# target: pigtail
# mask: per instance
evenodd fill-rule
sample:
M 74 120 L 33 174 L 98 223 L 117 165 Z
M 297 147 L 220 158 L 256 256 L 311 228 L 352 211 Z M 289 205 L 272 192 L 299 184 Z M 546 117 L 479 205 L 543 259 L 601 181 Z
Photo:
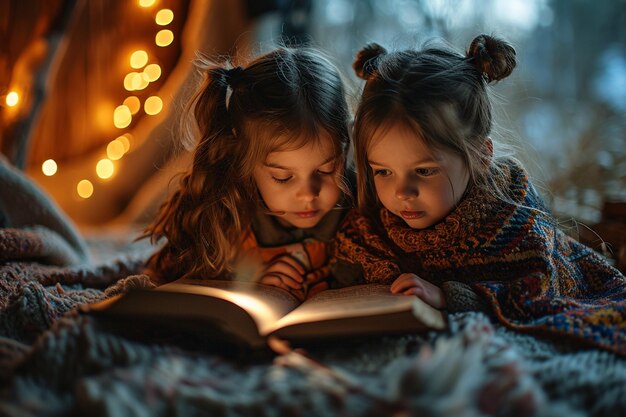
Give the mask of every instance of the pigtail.
M 185 109 L 190 118 L 186 120 L 188 132 L 196 132 L 191 136 L 199 139 L 195 150 L 192 168 L 181 180 L 179 190 L 162 206 L 155 222 L 146 229 L 145 236 L 149 236 L 153 243 L 163 237 L 168 238 L 165 246 L 148 260 L 148 269 L 159 281 L 171 280 L 184 276 L 210 278 L 221 278 L 228 276 L 243 232 L 242 218 L 249 214 L 249 207 L 242 195 L 250 195 L 237 173 L 237 168 L 240 164 L 237 140 L 227 105 L 227 94 L 230 78 L 236 73 L 221 67 L 205 67 L 204 81 Z
M 482 34 L 476 37 L 471 43 L 467 51 L 466 56 L 483 76 L 484 80 L 488 83 L 501 80 L 509 76 L 512 72 L 516 65 L 516 52 L 512 45 L 505 41 L 494 37 Z
M 485 146 L 477 145 L 468 142 L 466 152 L 468 156 L 466 162 L 473 173 L 473 183 L 480 188 L 500 200 L 512 204 L 516 204 L 508 186 L 510 171 L 510 163 L 522 165 L 514 156 L 514 149 L 510 144 L 496 143 L 496 149 L 486 153 Z M 510 75 L 516 66 L 516 52 L 512 45 L 503 40 L 483 34 L 473 39 L 466 53 L 467 62 L 477 70 L 486 84 L 504 79 Z M 476 136 L 484 142 L 484 138 L 491 132 L 491 113 L 489 100 L 485 91 L 483 108 L 490 110 L 481 117 L 488 122 L 483 123 L 488 129 L 479 130 Z M 474 164 L 477 169 L 472 169 Z
M 370 43 L 357 53 L 353 66 L 355 72 L 358 77 L 366 81 L 372 78 L 378 70 L 378 65 L 379 59 L 387 53 L 385 48 L 375 43 Z

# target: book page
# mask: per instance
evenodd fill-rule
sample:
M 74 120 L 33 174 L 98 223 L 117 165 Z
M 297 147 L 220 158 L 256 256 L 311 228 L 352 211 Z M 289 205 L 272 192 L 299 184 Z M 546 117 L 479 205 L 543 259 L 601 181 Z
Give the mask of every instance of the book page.
M 274 329 L 302 323 L 361 317 L 369 317 L 381 315 L 389 315 L 400 312 L 407 312 L 427 325 L 439 328 L 443 326 L 442 313 L 428 305 L 417 297 L 392 294 L 388 285 L 368 284 L 333 290 L 323 291 L 305 302 L 275 324 Z
M 294 309 L 300 304 L 296 297 L 281 288 L 254 283 L 222 280 L 181 279 L 157 288 L 158 291 L 166 291 L 185 292 L 205 295 L 226 300 L 244 309 L 256 322 L 260 334 L 264 334 L 266 329 Z

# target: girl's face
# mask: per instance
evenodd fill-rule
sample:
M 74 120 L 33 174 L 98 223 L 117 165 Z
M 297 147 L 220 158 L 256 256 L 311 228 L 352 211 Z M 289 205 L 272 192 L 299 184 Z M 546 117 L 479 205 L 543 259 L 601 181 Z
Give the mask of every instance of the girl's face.
M 269 210 L 276 215 L 282 225 L 300 228 L 312 228 L 337 204 L 342 192 L 337 185 L 337 179 L 341 172 L 342 167 L 337 165 L 333 146 L 330 137 L 324 136 L 317 142 L 308 142 L 303 146 L 297 149 L 275 151 L 270 153 L 264 162 L 257 164 L 254 170 L 254 179 L 262 197 Z
M 453 210 L 465 192 L 469 179 L 469 174 L 462 159 L 454 153 L 430 149 L 415 132 L 403 124 L 394 124 L 388 131 L 373 140 L 367 151 L 368 163 L 372 170 L 377 195 L 384 207 L 404 220 L 409 227 L 416 229 L 425 229 L 439 222 Z

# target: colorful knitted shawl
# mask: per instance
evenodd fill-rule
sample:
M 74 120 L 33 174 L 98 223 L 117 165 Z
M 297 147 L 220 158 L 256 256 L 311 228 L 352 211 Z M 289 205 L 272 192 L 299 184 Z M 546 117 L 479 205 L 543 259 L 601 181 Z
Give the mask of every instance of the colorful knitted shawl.
M 354 211 L 348 215 L 333 244 L 336 259 L 362 265 L 365 281 L 391 283 L 400 273 L 411 272 L 440 286 L 447 281 L 458 281 L 468 285 L 490 304 L 496 318 L 509 328 L 547 336 L 564 337 L 626 355 L 626 278 L 594 251 L 567 236 L 557 228 L 555 220 L 547 213 L 540 198 L 522 168 L 510 163 L 507 176 L 513 203 L 498 201 L 475 188 L 471 189 L 453 212 L 435 226 L 422 230 L 411 229 L 404 221 L 383 208 L 380 212 L 381 226 Z M 447 299 L 455 295 L 446 293 Z

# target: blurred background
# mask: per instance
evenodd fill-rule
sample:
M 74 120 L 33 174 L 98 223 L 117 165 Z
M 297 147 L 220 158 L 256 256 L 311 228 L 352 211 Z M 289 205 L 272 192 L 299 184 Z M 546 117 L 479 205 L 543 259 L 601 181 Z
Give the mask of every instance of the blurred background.
M 230 56 L 235 63 L 281 44 L 310 44 L 325 49 L 343 71 L 354 101 L 361 86 L 350 70 L 353 57 L 362 45 L 374 41 L 390 49 L 418 46 L 431 38 L 443 39 L 461 52 L 480 32 L 507 38 L 517 49 L 518 65 L 512 76 L 493 87 L 497 139 L 518 143 L 521 157 L 566 231 L 593 247 L 626 260 L 626 24 L 626 1 L 556 0 L 28 0 L 2 0 L 0 8 L 0 152 L 48 192 L 82 230 L 140 230 L 154 215 L 160 203 L 178 182 L 171 179 L 189 163 L 189 153 L 182 148 L 178 134 L 179 112 L 199 79 L 191 63 L 198 52 L 212 56 Z

